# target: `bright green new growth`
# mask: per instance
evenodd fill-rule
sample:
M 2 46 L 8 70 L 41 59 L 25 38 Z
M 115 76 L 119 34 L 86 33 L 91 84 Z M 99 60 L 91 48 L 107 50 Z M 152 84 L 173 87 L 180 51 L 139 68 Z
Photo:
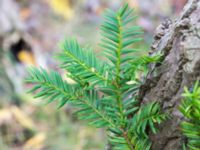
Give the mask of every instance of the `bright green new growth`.
M 189 91 L 188 88 L 185 88 L 185 90 L 184 95 L 183 93 L 184 99 L 180 107 L 180 110 L 182 113 L 188 120 L 181 123 L 181 128 L 183 132 L 184 135 L 188 138 L 187 145 L 189 149 L 194 150 L 199 150 L 200 148 L 200 89 L 199 82 L 196 82 L 194 87 L 192 91 Z
M 30 77 L 27 81 L 34 84 L 34 87 L 29 91 L 37 93 L 35 97 L 40 97 L 48 100 L 48 103 L 55 101 L 59 101 L 59 107 L 61 107 L 67 103 L 69 103 L 77 108 L 75 112 L 81 120 L 85 120 L 89 122 L 89 124 L 99 128 L 106 128 L 109 143 L 113 146 L 113 149 L 122 150 L 148 150 L 152 146 L 147 133 L 147 128 L 156 133 L 155 123 L 159 124 L 167 117 L 160 112 L 160 108 L 158 104 L 154 102 L 146 105 L 140 105 L 137 99 L 138 89 L 141 83 L 141 82 L 138 78 L 138 73 L 144 70 L 148 64 L 158 60 L 158 56 L 153 57 L 143 56 L 138 58 L 135 54 L 136 50 L 128 47 L 142 39 L 137 36 L 141 35 L 141 28 L 137 26 L 131 26 L 129 23 L 133 21 L 133 11 L 126 5 L 118 11 L 114 12 L 109 10 L 105 16 L 105 21 L 101 28 L 102 40 L 100 44 L 104 50 L 103 59 L 99 60 L 91 49 L 81 47 L 75 39 L 65 39 L 61 45 L 62 52 L 58 57 L 62 68 L 67 71 L 67 76 L 75 81 L 73 85 L 62 79 L 59 73 L 52 71 L 48 72 L 43 69 L 30 68 Z

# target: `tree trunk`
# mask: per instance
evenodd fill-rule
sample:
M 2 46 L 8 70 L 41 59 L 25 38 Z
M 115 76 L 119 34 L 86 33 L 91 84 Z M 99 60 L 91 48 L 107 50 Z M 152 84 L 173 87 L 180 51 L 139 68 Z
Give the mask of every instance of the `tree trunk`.
M 151 55 L 159 52 L 163 53 L 162 62 L 150 67 L 151 68 L 148 76 L 143 85 L 140 87 L 139 98 L 142 103 L 147 103 L 151 101 L 158 101 L 161 105 L 164 112 L 170 114 L 171 118 L 159 126 L 160 132 L 155 135 L 150 133 L 150 136 L 153 143 L 152 150 L 181 150 L 183 142 L 187 140 L 184 137 L 181 133 L 179 127 L 180 123 L 184 118 L 179 111 L 178 108 L 182 99 L 181 95 L 185 86 L 191 87 L 194 83 L 200 76 L 200 0 L 189 0 L 179 18 L 174 22 L 167 20 L 157 28 L 154 43 L 152 44 L 152 48 Z

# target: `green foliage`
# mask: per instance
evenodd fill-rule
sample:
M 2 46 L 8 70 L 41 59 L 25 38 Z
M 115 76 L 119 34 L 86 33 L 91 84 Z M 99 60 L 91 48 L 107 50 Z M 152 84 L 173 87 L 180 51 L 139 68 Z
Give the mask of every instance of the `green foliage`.
M 183 93 L 184 98 L 180 107 L 180 110 L 182 113 L 187 119 L 187 121 L 183 121 L 181 124 L 181 128 L 183 132 L 183 133 L 188 139 L 187 146 L 192 150 L 199 150 L 200 148 L 200 88 L 198 80 L 195 84 L 195 85 L 191 91 L 188 90 L 188 88 L 185 88 L 185 90 L 184 95 Z
M 64 80 L 57 72 L 51 71 L 49 73 L 43 69 L 30 68 L 30 72 L 28 82 L 34 84 L 33 88 L 29 91 L 32 92 L 37 93 L 35 97 L 40 97 L 48 100 L 48 103 L 55 101 L 59 101 L 59 107 L 63 107 L 67 102 L 75 107 L 75 113 L 81 120 L 85 120 L 89 122 L 89 124 L 99 128 L 106 128 L 109 142 L 113 145 L 113 149 L 122 150 L 130 149 L 131 150 L 148 150 L 152 146 L 147 133 L 147 129 L 151 129 L 153 133 L 157 132 L 155 125 L 160 123 L 167 117 L 161 113 L 159 105 L 155 102 L 145 105 L 141 105 L 137 100 L 138 89 L 141 83 L 140 79 L 138 77 L 138 73 L 145 70 L 148 64 L 159 60 L 159 56 L 150 57 L 148 56 L 136 56 L 135 52 L 139 51 L 129 47 L 133 44 L 141 40 L 140 36 L 142 32 L 140 27 L 130 25 L 134 18 L 132 9 L 131 9 L 126 5 L 116 12 L 114 12 L 109 10 L 105 16 L 105 21 L 101 27 L 102 35 L 101 45 L 104 50 L 103 59 L 99 60 L 98 58 L 90 48 L 82 48 L 75 39 L 65 39 L 60 46 L 62 50 L 57 59 L 61 62 L 61 68 L 67 71 L 67 77 L 73 79 L 75 83 L 71 84 Z

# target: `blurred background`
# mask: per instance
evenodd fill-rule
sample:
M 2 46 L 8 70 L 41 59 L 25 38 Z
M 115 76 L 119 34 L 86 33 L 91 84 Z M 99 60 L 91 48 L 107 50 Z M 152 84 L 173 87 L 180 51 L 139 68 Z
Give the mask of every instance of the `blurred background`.
M 123 3 L 129 3 L 135 10 L 137 17 L 134 24 L 142 26 L 145 32 L 144 37 L 144 41 L 135 46 L 142 49 L 148 50 L 153 39 L 153 34 L 157 26 L 163 21 L 168 18 L 174 19 L 179 14 L 187 0 L 0 0 L 0 150 L 103 150 L 106 144 L 105 136 L 103 130 L 97 130 L 91 127 L 86 126 L 84 122 L 77 121 L 77 118 L 72 113 L 70 106 L 65 107 L 60 110 L 56 109 L 56 104 L 45 105 L 42 99 L 32 99 L 33 96 L 26 93 L 30 85 L 25 84 L 24 81 L 27 73 L 25 69 L 29 66 L 41 66 L 47 69 L 51 68 L 62 72 L 58 69 L 58 65 L 54 58 L 55 54 L 59 51 L 57 43 L 65 37 L 75 37 L 81 42 L 79 43 L 93 46 L 96 51 L 101 51 L 98 42 L 100 38 L 99 33 L 99 26 L 102 22 L 102 15 L 107 8 L 114 10 L 118 9 Z

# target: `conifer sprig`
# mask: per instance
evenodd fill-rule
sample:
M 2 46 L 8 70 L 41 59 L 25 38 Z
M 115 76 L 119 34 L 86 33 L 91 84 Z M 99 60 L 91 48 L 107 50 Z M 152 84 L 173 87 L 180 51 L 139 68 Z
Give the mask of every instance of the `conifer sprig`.
M 59 73 L 52 71 L 46 71 L 43 69 L 32 68 L 30 69 L 28 82 L 34 85 L 30 92 L 37 93 L 35 97 L 40 97 L 44 99 L 48 99 L 48 103 L 55 101 L 59 101 L 59 108 L 68 103 L 77 108 L 75 114 L 81 119 L 98 128 L 105 128 L 108 136 L 108 140 L 115 150 L 148 150 L 151 146 L 151 142 L 146 131 L 149 128 L 154 133 L 158 132 L 154 124 L 159 124 L 167 117 L 161 113 L 159 105 L 156 103 L 152 103 L 144 105 L 140 105 L 137 100 L 138 88 L 140 85 L 140 79 L 135 78 L 135 75 L 140 68 L 146 68 L 147 64 L 157 61 L 157 57 L 141 56 L 137 56 L 135 53 L 135 49 L 132 48 L 133 44 L 141 40 L 140 36 L 142 32 L 140 27 L 129 24 L 134 20 L 133 10 L 126 5 L 116 12 L 109 10 L 105 16 L 105 21 L 101 27 L 102 40 L 100 45 L 102 46 L 104 54 L 103 55 L 108 61 L 99 60 L 91 49 L 81 47 L 75 39 L 65 39 L 60 46 L 62 50 L 57 59 L 61 62 L 61 68 L 66 71 L 68 77 L 75 81 L 75 84 L 70 84 L 62 78 Z
M 185 92 L 183 94 L 184 98 L 181 105 L 180 106 L 180 110 L 182 113 L 188 120 L 181 123 L 181 128 L 183 133 L 188 139 L 187 143 L 187 147 L 192 150 L 196 150 L 200 149 L 200 89 L 199 82 L 198 80 L 193 88 L 194 89 L 189 90 L 188 88 L 185 88 Z

